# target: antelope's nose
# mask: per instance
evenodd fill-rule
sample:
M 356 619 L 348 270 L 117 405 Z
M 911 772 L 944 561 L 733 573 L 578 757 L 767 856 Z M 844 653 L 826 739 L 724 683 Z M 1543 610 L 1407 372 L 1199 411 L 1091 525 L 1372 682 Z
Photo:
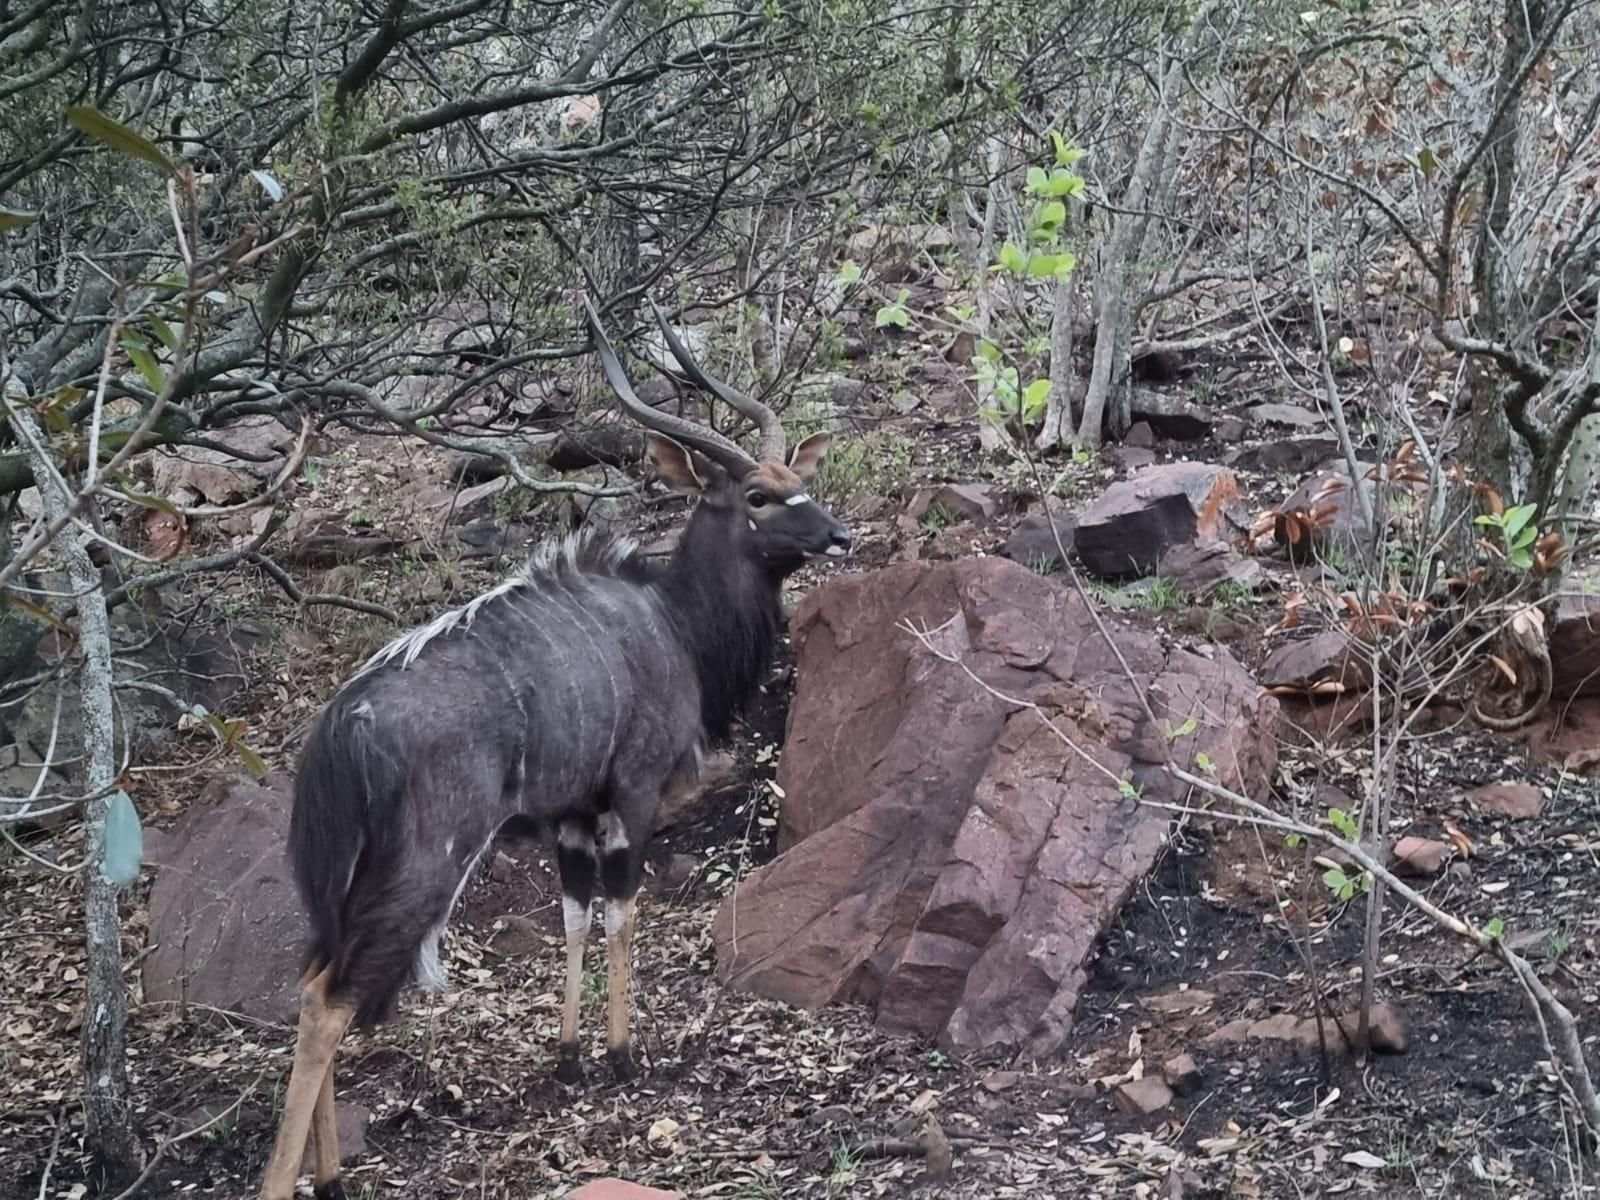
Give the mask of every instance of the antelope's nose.
M 835 557 L 842 556 L 851 548 L 853 538 L 848 528 L 840 525 L 831 530 L 829 536 L 829 545 L 825 552 L 828 556 Z

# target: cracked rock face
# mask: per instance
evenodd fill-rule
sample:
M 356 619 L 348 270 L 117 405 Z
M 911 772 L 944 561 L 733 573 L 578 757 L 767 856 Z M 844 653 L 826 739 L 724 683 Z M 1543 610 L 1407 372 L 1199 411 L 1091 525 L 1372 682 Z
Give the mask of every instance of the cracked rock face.
M 1172 815 L 1128 796 L 1116 781 L 1126 778 L 1146 801 L 1182 803 L 1187 789 L 1160 769 L 1167 745 L 1180 765 L 1208 761 L 1220 781 L 1262 798 L 1275 765 L 1277 706 L 1224 650 L 1209 658 L 1162 645 L 1150 634 L 1112 624 L 1118 645 L 1158 720 L 1154 728 L 1076 592 L 1002 559 L 976 558 L 946 563 L 911 563 L 829 582 L 806 597 L 793 621 L 798 681 L 778 780 L 785 793 L 777 858 L 745 880 L 723 906 L 714 925 L 720 976 L 734 986 L 812 1009 L 838 1000 L 872 1003 L 883 1030 L 934 1037 L 951 1049 L 1003 1048 L 1040 1056 L 1054 1051 L 1068 1032 L 1095 939 L 1154 861 Z M 1037 710 L 999 698 L 902 628 L 907 621 L 996 690 Z

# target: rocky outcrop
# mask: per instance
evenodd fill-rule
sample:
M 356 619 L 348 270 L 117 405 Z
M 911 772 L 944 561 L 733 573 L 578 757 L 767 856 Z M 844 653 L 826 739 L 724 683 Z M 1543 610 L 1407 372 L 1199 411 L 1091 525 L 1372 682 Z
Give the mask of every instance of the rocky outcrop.
M 778 858 L 745 880 L 720 911 L 713 927 L 721 976 L 732 985 L 807 1007 L 852 1000 L 873 1003 L 882 1029 L 934 1037 L 955 1049 L 1006 1047 L 1041 1055 L 1055 1049 L 1067 1033 L 1095 938 L 1155 859 L 1171 816 L 1138 799 L 1176 803 L 1186 791 L 1161 769 L 1167 747 L 1180 763 L 1205 755 L 1221 781 L 1261 795 L 1275 765 L 1276 706 L 1224 651 L 1212 659 L 1164 647 L 1147 634 L 1118 627 L 1119 650 L 1138 681 L 1130 685 L 1078 595 L 1003 559 L 967 559 L 945 564 L 915 563 L 829 582 L 806 597 L 793 622 L 798 680 L 778 782 L 784 792 Z M 925 629 L 948 663 L 901 626 Z

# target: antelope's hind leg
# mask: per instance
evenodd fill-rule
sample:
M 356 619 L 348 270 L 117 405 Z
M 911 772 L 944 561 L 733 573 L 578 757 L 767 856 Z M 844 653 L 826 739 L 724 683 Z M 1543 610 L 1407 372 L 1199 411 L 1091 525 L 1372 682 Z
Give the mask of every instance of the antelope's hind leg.
M 311 1128 L 311 1136 L 314 1153 L 314 1172 L 313 1179 L 315 1200 L 348 1200 L 342 1184 L 334 1089 L 334 1067 L 330 1060 L 314 1109 Z
M 636 899 L 642 878 L 645 845 L 649 832 L 630 831 L 615 809 L 603 815 L 601 826 L 600 873 L 605 899 L 605 923 L 608 975 L 608 1011 L 607 1058 L 617 1082 L 627 1082 L 639 1074 L 631 1049 L 630 1018 L 631 959 L 636 920 Z
M 291 1200 L 307 1142 L 320 1109 L 325 1113 L 324 1120 L 332 1122 L 332 1095 L 331 1067 L 337 1048 L 354 1015 L 354 1006 L 348 1003 L 332 1004 L 327 997 L 328 970 L 323 971 L 308 982 L 302 996 L 301 1013 L 296 1037 L 295 1056 L 273 1152 L 263 1178 L 260 1200 Z M 331 1200 L 341 1193 L 322 1190 L 322 1156 L 319 1152 L 317 1179 L 320 1198 Z M 332 1186 L 337 1187 L 337 1150 L 335 1146 Z M 321 1100 L 326 1088 L 327 1100 Z
M 593 820 L 573 817 L 562 820 L 558 827 L 557 860 L 563 895 L 563 915 L 566 939 L 566 978 L 555 1074 L 558 1081 L 569 1086 L 580 1085 L 583 1080 L 582 1054 L 579 1039 L 579 1022 L 584 974 L 584 949 L 591 921 L 591 905 L 597 871 L 595 829 Z

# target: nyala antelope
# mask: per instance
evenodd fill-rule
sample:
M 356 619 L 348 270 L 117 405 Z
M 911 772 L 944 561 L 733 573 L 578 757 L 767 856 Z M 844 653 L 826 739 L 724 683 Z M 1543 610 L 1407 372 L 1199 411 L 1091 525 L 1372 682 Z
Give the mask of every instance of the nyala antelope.
M 706 744 L 721 740 L 769 667 L 781 630 L 780 584 L 809 557 L 845 555 L 851 533 L 805 491 L 828 451 L 828 434 L 816 433 L 786 452 L 784 431 L 772 410 L 704 373 L 657 310 L 661 331 L 687 379 L 755 421 L 760 440 L 755 458 L 711 428 L 651 408 L 636 395 L 588 297 L 582 303 L 604 373 L 625 412 L 647 429 L 648 454 L 667 485 L 700 498 L 675 551 L 665 564 L 648 562 L 628 540 L 579 536 L 541 549 L 517 576 L 379 650 L 329 701 L 307 735 L 298 768 L 287 852 L 312 930 L 294 1060 L 276 1142 L 261 1189 L 263 1200 L 289 1200 L 309 1135 L 314 1147 L 314 1188 L 320 1200 L 343 1196 L 334 1115 L 333 1059 L 347 1027 L 385 1021 L 406 981 L 441 985 L 440 938 L 472 871 L 501 829 L 554 834 L 566 931 L 566 981 L 555 1074 L 562 1083 L 578 1084 L 583 1074 L 578 1025 L 585 942 L 596 888 L 603 895 L 608 971 L 607 1059 L 617 1079 L 633 1076 L 629 1013 L 630 952 L 645 849 L 662 795 L 693 780 Z

